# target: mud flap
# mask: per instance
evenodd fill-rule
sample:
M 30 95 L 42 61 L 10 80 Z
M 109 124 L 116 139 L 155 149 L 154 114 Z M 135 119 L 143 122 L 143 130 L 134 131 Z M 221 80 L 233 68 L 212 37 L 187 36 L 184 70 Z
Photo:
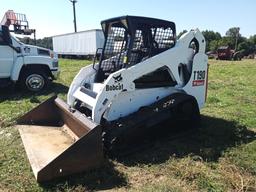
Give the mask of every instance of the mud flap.
M 94 123 L 80 112 L 70 110 L 68 105 L 60 99 L 55 97 L 52 97 L 29 112 L 17 120 L 17 127 L 19 130 L 28 158 L 35 176 L 38 182 L 42 182 L 65 176 L 84 171 L 98 167 L 102 164 L 104 158 L 103 154 L 102 137 L 102 130 L 101 126 Z

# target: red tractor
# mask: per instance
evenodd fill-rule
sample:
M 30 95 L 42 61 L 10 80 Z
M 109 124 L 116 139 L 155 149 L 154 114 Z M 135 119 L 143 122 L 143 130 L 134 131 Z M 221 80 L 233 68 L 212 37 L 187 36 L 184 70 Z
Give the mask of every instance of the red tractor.
M 242 56 L 241 57 L 241 53 L 242 52 L 233 50 L 228 46 L 222 46 L 218 48 L 217 53 L 217 58 L 215 59 L 220 60 L 241 60 Z

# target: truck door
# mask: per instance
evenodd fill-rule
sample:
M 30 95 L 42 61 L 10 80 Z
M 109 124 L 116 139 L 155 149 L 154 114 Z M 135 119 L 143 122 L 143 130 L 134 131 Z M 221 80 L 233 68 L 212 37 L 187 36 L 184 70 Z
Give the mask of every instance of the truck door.
M 14 62 L 14 49 L 10 47 L 6 41 L 4 40 L 3 33 L 4 32 L 0 31 L 0 78 L 9 78 L 11 74 L 11 72 Z

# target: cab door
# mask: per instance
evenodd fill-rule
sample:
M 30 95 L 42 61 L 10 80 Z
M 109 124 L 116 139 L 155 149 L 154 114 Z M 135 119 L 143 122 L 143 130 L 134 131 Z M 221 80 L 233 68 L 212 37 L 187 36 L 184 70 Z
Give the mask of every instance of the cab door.
M 11 76 L 11 72 L 14 64 L 14 50 L 10 45 L 9 47 L 8 40 L 7 42 L 4 38 L 3 32 L 1 30 L 0 32 L 0 78 L 9 78 Z

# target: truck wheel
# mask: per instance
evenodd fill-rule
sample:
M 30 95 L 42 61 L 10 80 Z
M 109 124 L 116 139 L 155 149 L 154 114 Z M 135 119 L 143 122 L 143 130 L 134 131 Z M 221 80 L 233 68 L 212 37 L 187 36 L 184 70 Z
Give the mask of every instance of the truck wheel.
M 30 70 L 26 71 L 25 71 L 21 78 L 20 83 L 21 84 L 23 88 L 27 89 L 29 91 L 36 92 L 40 91 L 45 88 L 48 84 L 48 80 L 49 81 L 45 73 L 40 71 Z

